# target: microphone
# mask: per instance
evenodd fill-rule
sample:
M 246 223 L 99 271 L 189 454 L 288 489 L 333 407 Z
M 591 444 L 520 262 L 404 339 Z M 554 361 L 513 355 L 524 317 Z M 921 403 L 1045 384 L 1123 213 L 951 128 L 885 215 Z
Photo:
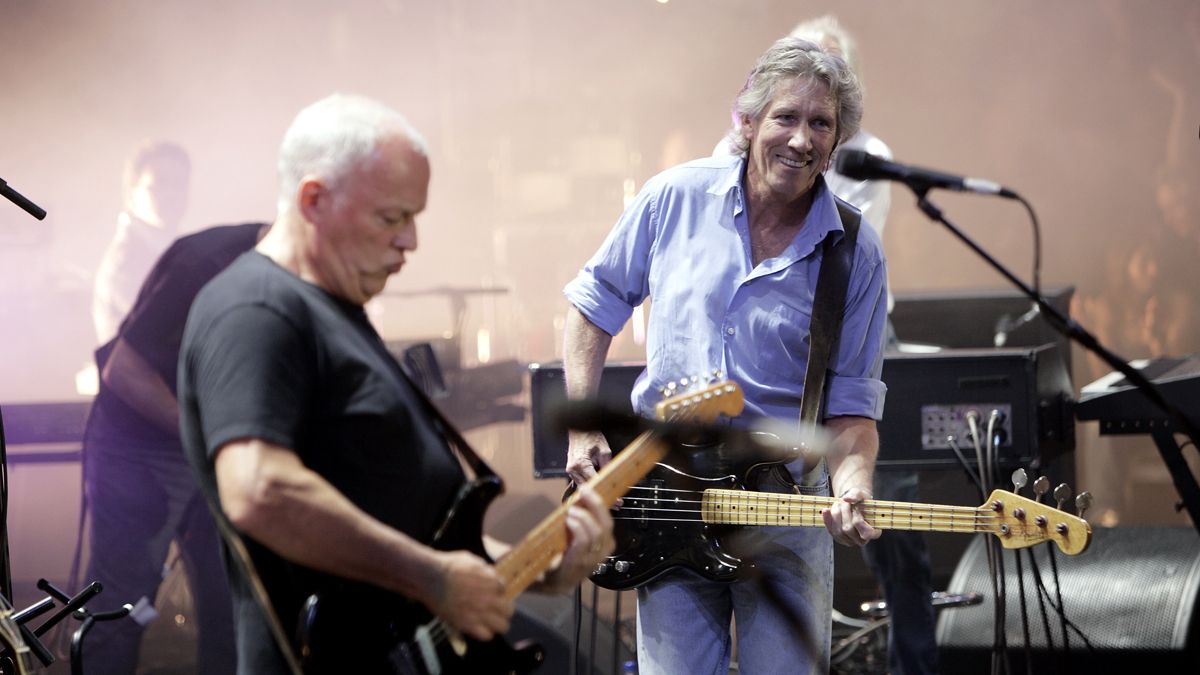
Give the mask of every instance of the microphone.
M 851 149 L 844 149 L 839 151 L 835 164 L 837 172 L 847 177 L 858 180 L 892 180 L 902 182 L 918 192 L 934 188 L 941 188 L 959 191 L 996 195 L 1008 198 L 1018 198 L 1015 193 L 994 182 L 982 179 L 952 175 L 893 162 L 861 150 Z
M 0 178 L 0 195 L 8 199 L 38 220 L 43 220 L 46 216 L 46 211 L 17 191 L 9 186 L 6 181 Z

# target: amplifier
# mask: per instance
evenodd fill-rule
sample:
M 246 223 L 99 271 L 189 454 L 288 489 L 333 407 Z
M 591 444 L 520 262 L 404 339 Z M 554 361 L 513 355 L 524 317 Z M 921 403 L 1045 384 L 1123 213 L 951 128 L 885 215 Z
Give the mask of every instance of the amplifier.
M 529 366 L 531 401 L 531 416 L 533 439 L 533 465 L 535 478 L 565 477 L 566 456 L 568 441 L 566 431 L 555 428 L 548 416 L 566 396 L 562 364 L 558 362 L 534 363 Z M 604 365 L 597 399 L 613 409 L 633 413 L 630 395 L 637 377 L 645 368 L 644 363 L 617 363 Z M 633 440 L 634 435 L 608 432 L 606 437 L 615 453 Z
M 978 412 L 980 432 L 986 437 L 988 422 L 993 410 L 999 414 L 992 436 L 998 439 L 998 464 L 1008 468 L 1038 466 L 1074 448 L 1074 431 L 1069 407 L 1072 391 L 1066 367 L 1053 345 L 1035 347 L 994 349 L 950 349 L 930 354 L 889 353 L 885 358 L 882 377 L 888 388 L 883 420 L 879 423 L 880 445 L 877 467 L 881 469 L 916 469 L 957 468 L 961 465 L 946 437 L 952 436 L 970 465 L 977 464 L 967 421 L 970 411 Z
M 878 469 L 957 469 L 960 464 L 945 438 L 952 433 L 971 466 L 976 464 L 973 445 L 966 432 L 965 416 L 969 410 L 979 411 L 984 430 L 991 410 L 1001 411 L 999 464 L 1008 468 L 1040 466 L 1074 449 L 1074 428 L 1070 407 L 1072 389 L 1065 365 L 1052 345 L 1036 347 L 984 349 L 949 349 L 931 354 L 889 353 L 885 358 L 882 377 L 888 388 L 883 420 L 879 423 L 880 449 L 877 464 Z M 529 365 L 535 478 L 565 477 L 566 433 L 551 427 L 546 415 L 566 396 L 561 362 Z M 645 367 L 643 363 L 620 363 L 605 365 L 597 398 L 613 408 L 631 412 L 630 395 L 635 380 Z M 614 451 L 626 446 L 633 438 L 610 434 L 608 440 Z

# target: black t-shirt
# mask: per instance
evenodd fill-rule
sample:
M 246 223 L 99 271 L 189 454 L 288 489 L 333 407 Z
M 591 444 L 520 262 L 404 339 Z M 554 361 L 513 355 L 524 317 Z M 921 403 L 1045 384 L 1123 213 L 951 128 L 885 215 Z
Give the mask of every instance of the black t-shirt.
M 206 287 L 194 303 L 185 334 L 179 368 L 182 433 L 185 451 L 210 501 L 217 502 L 213 456 L 225 443 L 253 437 L 294 450 L 304 464 L 325 478 L 363 511 L 421 541 L 429 542 L 464 481 L 463 472 L 434 421 L 369 322 L 362 308 L 341 300 L 291 274 L 255 251 L 240 257 Z M 291 632 L 306 596 L 331 585 L 330 578 L 289 562 L 248 540 L 251 556 L 286 632 Z M 285 672 L 245 580 L 233 575 L 241 673 Z
M 188 310 L 202 287 L 240 255 L 254 247 L 263 223 L 249 223 L 240 225 L 217 226 L 177 239 L 156 262 L 142 285 L 134 305 L 115 338 L 97 351 L 97 364 L 102 373 L 116 340 L 121 339 L 130 345 L 166 383 L 172 392 L 176 391 L 177 363 Z M 157 426 L 120 398 L 102 382 L 94 402 L 87 429 L 89 446 L 103 445 L 106 452 L 135 456 L 147 453 L 166 452 L 181 459 L 179 437 Z

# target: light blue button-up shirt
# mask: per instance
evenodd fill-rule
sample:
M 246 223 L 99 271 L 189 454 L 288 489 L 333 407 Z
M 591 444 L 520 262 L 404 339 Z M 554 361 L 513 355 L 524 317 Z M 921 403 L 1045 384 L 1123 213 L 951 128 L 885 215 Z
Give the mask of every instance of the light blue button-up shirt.
M 821 244 L 826 236 L 844 236 L 834 199 L 822 180 L 804 225 L 784 253 L 753 266 L 742 180 L 744 158 L 730 156 L 701 159 L 669 170 L 651 179 L 628 208 L 598 251 L 563 293 L 590 321 L 612 336 L 620 331 L 636 306 L 651 298 L 647 335 L 647 366 L 631 392 L 634 410 L 650 415 L 664 383 L 719 369 L 742 387 L 746 405 L 741 420 L 763 416 L 797 421 L 809 348 L 809 322 L 822 255 Z M 884 256 L 877 232 L 865 224 L 859 230 L 841 337 L 830 363 L 826 417 L 850 415 L 881 419 L 886 388 L 880 378 L 885 334 L 887 289 Z

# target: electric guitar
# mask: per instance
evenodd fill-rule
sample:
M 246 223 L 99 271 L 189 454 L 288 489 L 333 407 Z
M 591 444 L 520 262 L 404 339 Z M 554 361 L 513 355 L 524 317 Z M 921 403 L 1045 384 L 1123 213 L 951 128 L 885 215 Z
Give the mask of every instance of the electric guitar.
M 616 590 L 634 589 L 677 567 L 687 568 L 710 580 L 732 582 L 753 568 L 754 563 L 737 555 L 731 535 L 738 527 L 751 526 L 825 527 L 820 513 L 835 501 L 832 497 L 747 491 L 733 474 L 710 479 L 691 475 L 662 463 L 624 499 L 622 507 L 613 513 L 616 551 L 597 567 L 590 579 L 601 587 Z M 867 500 L 860 505 L 865 519 L 877 529 L 886 529 L 994 534 L 1005 548 L 1020 549 L 1052 540 L 1064 554 L 1074 555 L 1086 550 L 1091 538 L 1091 528 L 1086 520 L 1041 503 L 1004 490 L 994 490 L 982 506 L 973 507 Z
M 362 605 L 345 602 L 334 593 L 310 596 L 301 617 L 298 644 L 305 673 L 347 673 L 343 652 L 348 645 L 365 654 L 387 654 L 391 672 L 406 675 L 448 675 L 472 673 L 526 673 L 537 667 L 543 658 L 540 648 L 532 644 L 509 646 L 501 637 L 484 643 L 461 635 L 422 606 L 398 596 L 391 596 L 383 604 L 391 618 L 380 623 L 348 608 Z M 566 512 L 579 498 L 570 496 L 494 565 L 512 600 L 546 572 L 568 545 Z M 462 490 L 430 545 L 441 550 L 467 549 L 487 559 L 482 544 L 483 513 L 503 486 L 495 475 L 469 482 Z M 587 483 L 610 506 L 667 454 L 668 445 L 648 430 L 636 438 Z M 665 399 L 655 407 L 660 420 L 710 420 L 718 415 L 735 416 L 743 410 L 742 393 L 735 383 L 723 382 Z

